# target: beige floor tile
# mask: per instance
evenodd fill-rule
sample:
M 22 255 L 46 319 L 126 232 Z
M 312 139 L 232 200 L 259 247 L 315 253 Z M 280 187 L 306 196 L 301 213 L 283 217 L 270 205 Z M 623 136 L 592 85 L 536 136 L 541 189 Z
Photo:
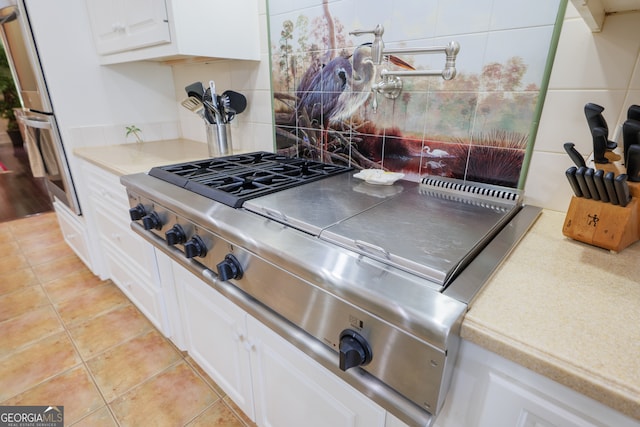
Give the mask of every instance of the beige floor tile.
M 187 355 L 185 358 L 186 362 L 192 367 L 197 374 L 201 376 L 206 383 L 212 387 L 217 394 L 221 397 L 227 396 L 222 388 L 214 381 L 210 378 L 208 374 L 200 367 L 198 363 L 193 360 L 191 356 Z
M 0 240 L 0 259 L 16 253 L 20 253 L 21 249 L 17 241 L 11 240 Z
M 62 332 L 45 338 L 2 359 L 0 365 L 0 377 L 2 384 L 0 391 L 0 402 L 27 390 L 52 377 L 61 373 L 79 364 L 81 360 L 66 333 Z
M 54 309 L 49 305 L 45 305 L 31 310 L 23 314 L 0 323 L 0 358 L 4 357 L 18 350 L 22 347 L 40 339 L 64 330 L 63 326 L 58 317 Z
M 48 234 L 46 233 L 56 232 L 61 235 L 56 214 L 53 212 L 41 215 L 35 215 L 17 220 L 9 222 L 8 227 L 17 240 L 20 240 L 26 238 L 32 238 L 37 235 Z
M 31 286 L 38 285 L 39 281 L 33 272 L 31 268 L 23 268 L 2 274 L 0 272 L 0 295 L 3 295 L 12 292 L 21 288 L 25 288 Z
M 214 404 L 194 420 L 186 425 L 189 427 L 245 427 L 245 424 L 241 421 L 238 418 L 228 406 L 221 400 Z
M 0 274 L 7 274 L 19 269 L 25 268 L 30 266 L 25 255 L 19 252 L 15 252 L 6 256 L 0 257 Z
M 71 424 L 81 419 L 99 408 L 104 406 L 104 402 L 83 364 L 78 366 L 52 378 L 5 402 L 6 405 L 41 405 L 64 406 L 64 413 L 65 425 Z
M 0 223 L 0 240 L 3 241 L 11 241 L 15 240 L 15 239 L 9 228 L 9 227 L 8 223 Z
M 39 250 L 46 249 L 65 240 L 58 230 L 53 230 L 48 232 L 25 235 L 19 240 L 16 241 L 24 252 L 33 252 Z
M 104 284 L 82 293 L 74 297 L 57 304 L 56 307 L 65 325 L 69 326 L 75 323 L 86 321 L 98 315 L 114 308 L 126 305 L 130 303 L 126 296 L 111 282 L 105 282 Z
M 229 396 L 225 396 L 223 399 L 226 405 L 230 407 L 231 409 L 247 426 L 252 427 L 257 427 L 257 425 L 251 421 L 249 417 L 233 402 Z
M 108 350 L 92 359 L 88 360 L 87 364 L 107 402 L 110 402 L 133 387 L 142 383 L 165 369 L 182 358 L 155 329 L 146 333 Z
M 154 329 L 152 325 L 133 305 L 130 304 L 107 312 L 75 326 L 71 327 L 69 331 L 80 353 L 85 360 L 89 359 L 107 349 L 141 334 L 146 331 Z
M 49 304 L 49 301 L 41 286 L 32 286 L 17 290 L 11 293 L 0 296 L 0 321 L 4 321 L 13 317 L 21 315 L 35 308 Z
M 91 414 L 74 424 L 73 423 L 73 427 L 117 427 L 117 424 L 107 406 L 105 406 Z
M 31 266 L 34 266 L 50 262 L 65 256 L 75 256 L 75 252 L 68 246 L 64 240 L 61 240 L 56 243 L 44 248 L 28 249 L 23 249 L 23 252 L 28 261 Z
M 44 283 L 43 286 L 54 304 L 77 296 L 85 291 L 94 289 L 98 286 L 106 284 L 106 282 L 102 280 L 87 269 L 83 269 L 60 278 Z
M 85 270 L 87 268 L 81 260 L 75 255 L 72 255 L 59 258 L 53 261 L 38 265 L 33 267 L 35 273 L 39 280 L 43 283 L 61 278 L 72 273 Z
M 121 426 L 137 426 L 150 425 L 158 427 L 169 427 L 182 426 L 200 414 L 219 398 L 204 382 L 183 360 L 163 372 L 125 394 L 109 405 Z

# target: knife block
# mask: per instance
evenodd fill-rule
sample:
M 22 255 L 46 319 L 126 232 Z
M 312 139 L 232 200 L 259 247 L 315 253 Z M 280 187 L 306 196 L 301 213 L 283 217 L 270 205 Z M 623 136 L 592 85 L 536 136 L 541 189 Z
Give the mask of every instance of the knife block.
M 640 183 L 629 183 L 632 199 L 625 207 L 591 199 L 573 196 L 569 206 L 563 227 L 563 235 L 576 240 L 612 251 L 618 252 L 640 239 L 640 204 L 637 200 L 640 196 Z

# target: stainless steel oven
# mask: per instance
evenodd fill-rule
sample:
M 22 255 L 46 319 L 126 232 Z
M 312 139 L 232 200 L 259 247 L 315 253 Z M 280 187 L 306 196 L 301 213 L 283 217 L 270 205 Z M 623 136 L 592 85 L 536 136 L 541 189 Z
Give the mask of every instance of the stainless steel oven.
M 0 0 L 0 33 L 11 69 L 24 109 L 17 117 L 23 126 L 26 149 L 34 177 L 44 177 L 51 196 L 57 198 L 77 214 L 81 215 L 81 210 L 56 119 L 53 106 L 49 96 L 43 71 L 38 56 L 37 46 L 32 34 L 28 14 L 27 6 L 24 0 Z

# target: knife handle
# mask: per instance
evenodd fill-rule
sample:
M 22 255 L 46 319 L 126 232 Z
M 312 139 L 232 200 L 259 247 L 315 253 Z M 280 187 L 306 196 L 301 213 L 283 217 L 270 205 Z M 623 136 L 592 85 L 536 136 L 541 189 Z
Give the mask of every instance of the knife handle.
M 576 177 L 576 173 L 578 168 L 576 166 L 572 166 L 566 170 L 565 174 L 576 197 L 582 197 L 582 192 L 579 185 Z
M 584 171 L 584 176 L 587 186 L 589 189 L 589 193 L 590 193 L 593 200 L 598 201 L 600 200 L 599 194 L 595 184 L 594 177 L 594 172 L 595 172 L 593 168 L 587 168 L 585 172 Z
M 626 165 L 626 173 L 628 177 L 628 181 L 635 182 L 640 182 L 640 144 L 635 144 L 637 145 L 632 145 L 629 149 Z
M 595 185 L 601 201 L 606 202 L 610 201 L 608 196 L 604 182 L 604 170 L 600 169 L 595 172 L 593 177 L 594 179 Z
M 628 152 L 631 146 L 635 145 L 640 144 L 640 121 L 629 119 L 623 123 L 622 131 L 623 139 L 623 146 L 624 154 L 623 156 L 624 160 L 626 166 L 628 162 Z
M 615 205 L 619 205 L 619 201 L 616 192 L 614 182 L 614 172 L 609 172 L 605 173 L 604 180 L 605 186 L 610 202 Z
M 620 206 L 625 207 L 629 203 L 630 199 L 630 195 L 629 188 L 627 180 L 627 174 L 619 174 L 615 179 L 614 183 L 616 192 L 620 205 Z
M 594 128 L 592 131 L 593 142 L 593 146 L 594 162 L 602 164 L 610 162 L 605 156 L 605 153 L 607 149 L 607 136 L 608 131 L 604 128 Z
M 583 197 L 587 199 L 591 199 L 591 195 L 584 176 L 587 169 L 586 167 L 579 167 L 577 170 L 575 175 L 577 180 Z
M 567 142 L 562 145 L 567 153 L 577 167 L 585 166 L 586 168 L 586 164 L 585 161 L 583 157 L 577 150 L 574 143 L 570 142 Z

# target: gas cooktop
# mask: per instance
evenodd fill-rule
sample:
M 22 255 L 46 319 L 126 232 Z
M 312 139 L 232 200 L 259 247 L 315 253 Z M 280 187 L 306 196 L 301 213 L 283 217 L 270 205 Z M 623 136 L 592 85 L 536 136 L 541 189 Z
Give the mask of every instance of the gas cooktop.
M 292 158 L 268 152 L 253 152 L 248 154 L 227 156 L 152 168 L 149 172 L 150 175 L 232 207 L 240 207 L 247 200 L 349 171 L 354 168 L 344 166 L 324 163 L 298 158 Z

